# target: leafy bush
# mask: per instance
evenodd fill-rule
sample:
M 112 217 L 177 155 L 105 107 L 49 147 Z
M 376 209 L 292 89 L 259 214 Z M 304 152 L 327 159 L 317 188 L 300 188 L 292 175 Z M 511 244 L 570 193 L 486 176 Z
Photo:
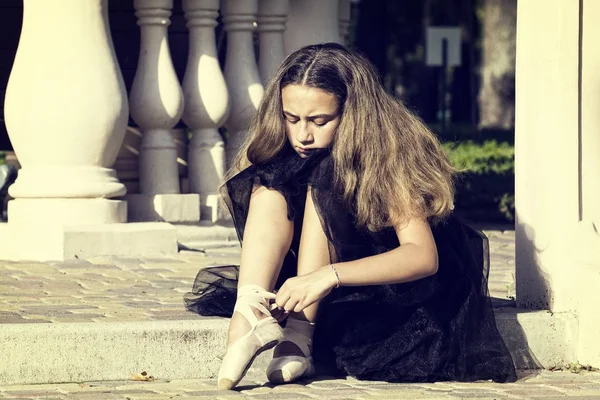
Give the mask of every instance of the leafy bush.
M 458 175 L 456 181 L 456 188 L 455 205 L 457 213 L 472 221 L 483 222 L 510 222 L 514 221 L 515 210 L 514 205 L 514 146 L 506 141 L 500 141 L 493 139 L 479 143 L 473 140 L 469 140 L 458 142 L 447 142 L 443 144 L 452 164 L 461 171 Z

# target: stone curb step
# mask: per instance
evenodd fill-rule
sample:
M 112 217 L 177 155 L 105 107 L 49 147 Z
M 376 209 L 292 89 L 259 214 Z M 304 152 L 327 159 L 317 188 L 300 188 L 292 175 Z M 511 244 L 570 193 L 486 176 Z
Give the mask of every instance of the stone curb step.
M 232 226 L 214 225 L 209 223 L 201 222 L 196 224 L 174 224 L 176 231 L 178 244 L 180 250 L 201 250 L 233 246 L 240 246 L 235 228 Z
M 0 385 L 95 381 L 130 380 L 135 375 L 143 372 L 157 379 L 167 380 L 180 379 L 208 379 L 216 377 L 225 348 L 228 320 L 221 318 L 204 318 L 193 320 L 98 323 L 14 324 L 0 324 Z M 552 314 L 545 311 L 528 311 L 512 309 L 498 309 L 497 314 L 498 327 L 512 353 L 518 368 L 541 368 L 576 361 L 577 318 L 570 314 Z M 270 350 L 257 358 L 248 376 L 262 379 L 271 356 Z

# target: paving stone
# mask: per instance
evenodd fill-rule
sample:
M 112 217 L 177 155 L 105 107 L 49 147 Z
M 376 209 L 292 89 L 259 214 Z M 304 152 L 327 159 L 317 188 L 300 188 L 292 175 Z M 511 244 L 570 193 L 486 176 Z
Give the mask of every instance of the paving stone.
M 465 392 L 461 391 L 453 392 L 448 393 L 448 394 L 456 397 L 462 399 L 503 399 L 514 398 L 514 397 L 504 393 L 490 393 L 483 390 L 478 390 L 471 392 Z
M 64 398 L 61 393 L 56 393 L 56 391 L 36 390 L 24 390 L 20 391 L 10 391 L 2 392 L 3 395 L 9 397 L 17 399 L 29 399 L 27 398 L 37 399 Z
M 214 390 L 195 391 L 187 392 L 185 393 L 186 397 L 188 396 L 192 397 L 209 398 L 222 398 L 220 397 L 229 398 L 248 398 L 249 396 L 243 394 L 235 391 L 231 391 L 212 389 Z
M 310 396 L 297 393 L 268 393 L 266 394 L 260 394 L 256 395 L 252 394 L 251 399 L 263 399 L 265 400 L 270 399 L 280 399 L 284 400 L 289 399 L 302 399 L 313 398 Z M 333 397 L 327 394 L 327 398 L 332 399 L 334 398 L 339 399 L 339 397 Z M 348 397 L 351 398 L 353 397 Z
M 198 270 L 210 265 L 238 264 L 240 251 L 239 246 L 222 249 L 210 249 L 205 253 L 185 251 L 174 257 L 150 259 L 114 257 L 56 263 L 0 262 L 0 323 L 25 323 L 102 322 L 203 319 L 198 315 L 184 309 L 183 294 L 189 292 Z M 80 384 L 38 385 L 8 386 L 0 387 L 0 398 L 42 398 L 109 399 L 113 398 L 137 400 L 154 398 L 163 399 L 179 397 L 189 399 L 217 398 L 278 399 L 306 398 L 365 399 L 419 399 L 498 398 L 524 399 L 529 398 L 600 398 L 600 373 L 574 374 L 568 372 L 546 373 L 530 374 L 520 381 L 512 384 L 446 382 L 433 384 L 393 384 L 361 381 L 351 378 L 339 379 L 323 376 L 293 384 L 276 386 L 249 379 L 243 380 L 236 391 L 218 391 L 213 380 L 188 380 L 144 382 L 127 381 L 109 382 L 89 382 Z M 509 286 L 514 284 L 514 232 L 496 232 L 489 232 L 491 250 L 490 292 L 493 297 L 506 302 Z

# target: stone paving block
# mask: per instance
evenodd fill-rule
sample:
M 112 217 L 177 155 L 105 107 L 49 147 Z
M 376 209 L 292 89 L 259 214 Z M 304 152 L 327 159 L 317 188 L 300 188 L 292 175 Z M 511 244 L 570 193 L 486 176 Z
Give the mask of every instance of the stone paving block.
M 179 264 L 184 262 L 174 257 L 172 259 L 171 257 L 167 258 L 147 258 L 143 257 L 145 258 L 139 258 L 142 264 Z
M 545 389 L 538 387 L 533 387 L 525 390 L 521 390 L 509 388 L 504 392 L 510 396 L 521 396 L 529 398 L 544 399 L 551 396 L 559 396 L 564 394 L 557 390 Z M 596 392 L 596 394 L 600 394 L 600 392 Z
M 242 399 L 250 398 L 254 398 L 254 396 L 251 397 L 235 391 L 219 390 L 213 389 L 215 390 L 211 390 L 188 392 L 186 393 L 184 398 L 187 399 L 190 397 L 192 398 L 207 399 L 207 398 L 214 399 L 244 398 Z
M 137 390 L 156 393 L 160 392 L 166 394 L 176 394 L 183 391 L 175 385 L 170 382 L 164 381 L 160 382 L 152 381 L 145 382 L 132 380 L 133 381 L 125 381 L 115 386 L 115 389 L 119 391 L 135 391 Z
M 511 398 L 514 399 L 514 396 L 511 396 L 505 393 L 490 393 L 484 390 L 477 390 L 470 392 L 454 391 L 447 394 L 457 398 L 464 399 L 507 399 Z
M 571 398 L 578 400 L 599 400 L 600 398 L 600 394 L 595 394 L 597 395 L 587 396 L 581 396 L 577 395 L 576 397 L 574 396 Z M 567 397 L 561 396 L 552 396 L 548 397 L 545 397 L 544 400 L 563 400 Z
M 33 399 L 37 399 L 64 398 L 61 393 L 58 393 L 54 391 L 40 390 L 22 390 L 18 391 L 10 391 L 2 392 L 2 395 L 5 396 L 14 398 L 19 399 L 26 399 L 30 398 Z
M 309 399 L 313 397 L 306 395 L 298 393 L 266 393 L 264 394 L 257 394 L 259 395 L 252 394 L 250 399 L 258 399 L 262 400 L 277 399 L 285 400 L 290 399 Z M 332 399 L 332 398 L 341 399 L 338 397 L 332 397 L 328 395 L 327 398 Z M 348 397 L 349 399 L 354 398 L 352 397 Z
M 156 306 L 160 304 L 156 302 L 144 301 L 134 302 L 128 302 L 122 303 L 125 307 L 140 308 L 147 309 L 153 306 Z
M 202 388 L 212 388 L 216 387 L 216 382 L 212 380 L 202 379 L 174 379 L 167 382 L 171 385 L 182 390 L 196 390 Z
M 415 391 L 420 391 L 425 390 L 425 386 L 418 384 L 397 384 L 391 385 L 388 383 L 382 383 L 384 384 L 379 384 L 364 386 L 365 389 L 373 390 L 377 390 L 377 391 L 381 390 L 385 391 L 392 390 Z M 352 385 L 355 387 L 361 387 L 356 385 Z
M 117 393 L 101 392 L 79 392 L 70 394 L 65 398 L 72 399 L 77 400 L 81 399 L 82 400 L 107 400 L 116 399 L 123 400 L 123 397 Z
M 372 399 L 405 400 L 460 400 L 460 398 L 455 396 L 445 394 L 441 395 L 433 394 L 417 393 L 419 392 L 411 393 L 399 391 L 393 393 L 389 392 L 385 393 L 365 394 L 359 397 L 356 397 L 356 399 Z

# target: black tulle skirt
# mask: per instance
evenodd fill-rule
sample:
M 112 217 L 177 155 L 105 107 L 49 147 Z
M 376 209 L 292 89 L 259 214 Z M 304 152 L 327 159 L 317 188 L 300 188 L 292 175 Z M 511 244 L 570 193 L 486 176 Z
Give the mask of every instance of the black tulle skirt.
M 516 377 L 512 359 L 496 327 L 493 310 L 487 289 L 486 238 L 452 217 L 432 226 L 438 250 L 439 267 L 436 275 L 413 282 L 389 285 L 354 287 L 341 287 L 331 292 L 320 304 L 313 344 L 313 357 L 317 366 L 326 371 L 363 379 L 396 382 L 413 382 L 493 380 L 499 382 L 515 381 Z M 288 218 L 294 222 L 294 239 L 284 262 L 277 286 L 296 273 L 296 262 L 307 186 L 311 185 L 313 200 L 330 244 L 331 262 L 349 261 L 387 251 L 400 245 L 392 228 L 377 233 L 356 229 L 351 211 L 347 211 L 333 187 L 333 160 L 325 150 L 304 160 L 288 150 L 268 165 L 249 167 L 227 182 L 224 197 L 233 217 L 241 242 L 253 185 L 258 184 L 280 191 L 288 202 Z M 216 266 L 199 270 L 192 291 L 185 296 L 186 308 L 202 315 L 231 317 L 235 301 L 239 266 Z

